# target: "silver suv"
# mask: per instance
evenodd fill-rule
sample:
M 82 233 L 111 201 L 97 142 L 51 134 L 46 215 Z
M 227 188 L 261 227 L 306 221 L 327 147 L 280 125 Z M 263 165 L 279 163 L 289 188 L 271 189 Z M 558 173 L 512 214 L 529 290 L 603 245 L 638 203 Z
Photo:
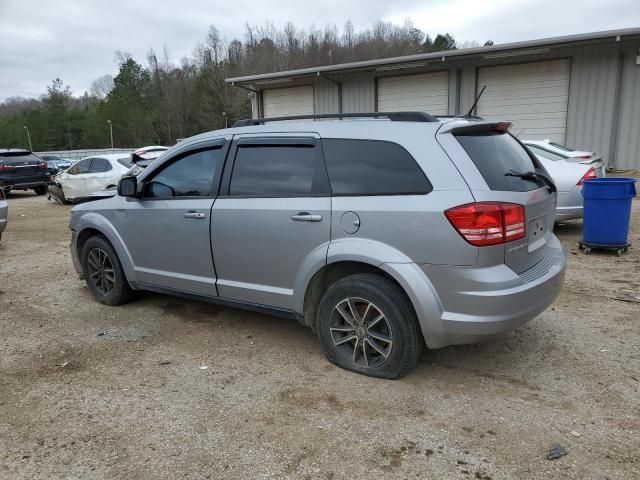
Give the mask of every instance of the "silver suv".
M 567 258 L 553 232 L 556 191 L 537 159 L 508 131 L 510 124 L 469 118 L 439 119 L 424 113 L 321 115 L 278 119 L 241 121 L 233 128 L 206 133 L 182 141 L 160 157 L 137 177 L 122 178 L 115 197 L 75 206 L 71 218 L 73 265 L 98 301 L 113 306 L 129 300 L 134 290 L 151 290 L 296 318 L 316 332 L 328 360 L 344 368 L 371 376 L 396 379 L 411 370 L 418 361 L 424 342 L 429 349 L 483 340 L 517 327 L 538 315 L 553 302 L 561 289 Z

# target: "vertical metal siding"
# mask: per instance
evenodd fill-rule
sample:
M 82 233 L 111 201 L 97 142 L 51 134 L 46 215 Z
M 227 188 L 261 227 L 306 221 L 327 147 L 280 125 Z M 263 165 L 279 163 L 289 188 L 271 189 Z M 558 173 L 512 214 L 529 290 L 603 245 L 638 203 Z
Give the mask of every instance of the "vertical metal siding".
M 585 150 L 593 150 L 603 155 L 605 159 L 609 161 L 611 139 L 617 79 L 617 66 L 619 47 L 614 44 L 598 46 L 588 46 L 575 48 L 572 57 L 572 61 L 566 143 L 574 148 Z
M 636 65 L 636 55 L 640 54 L 637 44 L 625 50 L 621 90 L 620 113 L 615 164 L 617 168 L 626 169 L 640 169 L 640 65 Z
M 374 99 L 375 101 L 374 75 L 371 73 L 363 74 L 345 75 L 343 82 L 343 110 L 345 113 L 368 112 L 373 112 L 375 106 Z
M 338 85 L 322 77 L 318 77 L 315 82 L 314 95 L 314 101 L 315 113 L 335 113 L 339 111 L 339 96 Z

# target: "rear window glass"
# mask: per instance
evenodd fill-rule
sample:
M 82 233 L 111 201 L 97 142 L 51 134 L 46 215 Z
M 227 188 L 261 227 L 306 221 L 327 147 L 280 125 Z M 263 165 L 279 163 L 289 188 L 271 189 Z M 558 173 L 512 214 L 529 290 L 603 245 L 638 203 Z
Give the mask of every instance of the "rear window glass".
M 527 145 L 527 148 L 535 154 L 546 159 L 554 161 L 565 160 L 567 157 L 556 153 L 550 152 L 542 148 L 538 147 L 534 145 Z
M 468 135 L 458 134 L 456 138 L 473 162 L 491 189 L 501 191 L 527 191 L 537 189 L 541 186 L 538 182 L 504 175 L 512 171 L 521 173 L 536 171 L 537 166 L 524 148 L 510 134 L 489 132 L 480 134 L 476 133 Z
M 569 152 L 574 151 L 574 149 L 570 147 L 556 143 L 552 142 L 549 142 L 549 144 L 561 150 Z
M 134 165 L 133 164 L 129 158 L 121 158 L 117 160 L 117 162 L 126 167 L 129 168 Z
M 31 162 L 35 162 L 40 163 L 41 159 L 35 155 L 29 152 L 0 152 L 0 161 L 6 164 L 10 164 L 14 162 L 21 163 L 26 161 Z
M 425 194 L 432 190 L 432 186 L 421 169 L 413 158 L 404 148 L 397 144 L 385 141 L 340 139 L 322 139 L 325 159 L 333 195 L 392 195 Z

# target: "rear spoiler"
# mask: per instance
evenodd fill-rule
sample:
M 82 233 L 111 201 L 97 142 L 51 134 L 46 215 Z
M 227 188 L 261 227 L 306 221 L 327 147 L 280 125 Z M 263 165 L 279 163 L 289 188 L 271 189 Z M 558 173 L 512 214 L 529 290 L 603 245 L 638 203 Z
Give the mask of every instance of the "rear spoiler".
M 138 155 L 135 152 L 131 154 L 131 161 L 133 164 L 137 164 L 140 161 L 145 160 L 144 158 Z
M 511 128 L 512 124 L 511 122 L 502 121 L 494 122 L 458 122 L 454 121 L 449 123 L 444 124 L 439 131 L 439 133 L 447 133 L 467 135 L 471 135 L 481 133 L 495 132 L 496 133 L 506 133 Z

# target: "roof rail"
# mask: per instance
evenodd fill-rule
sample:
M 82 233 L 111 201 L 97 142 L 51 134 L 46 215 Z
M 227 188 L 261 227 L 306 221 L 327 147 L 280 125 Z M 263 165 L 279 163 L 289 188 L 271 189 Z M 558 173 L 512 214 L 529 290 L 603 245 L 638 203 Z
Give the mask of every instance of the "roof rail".
M 231 127 L 239 127 L 260 125 L 269 122 L 296 120 L 338 119 L 351 118 L 386 118 L 391 121 L 422 122 L 438 122 L 437 118 L 427 113 L 423 112 L 405 111 L 407 112 L 377 112 L 355 113 L 341 113 L 319 114 L 272 117 L 253 119 L 245 119 L 236 121 Z
M 435 117 L 440 118 L 461 119 L 465 119 L 484 120 L 484 117 L 477 115 L 462 115 L 458 114 L 460 115 L 438 115 Z

